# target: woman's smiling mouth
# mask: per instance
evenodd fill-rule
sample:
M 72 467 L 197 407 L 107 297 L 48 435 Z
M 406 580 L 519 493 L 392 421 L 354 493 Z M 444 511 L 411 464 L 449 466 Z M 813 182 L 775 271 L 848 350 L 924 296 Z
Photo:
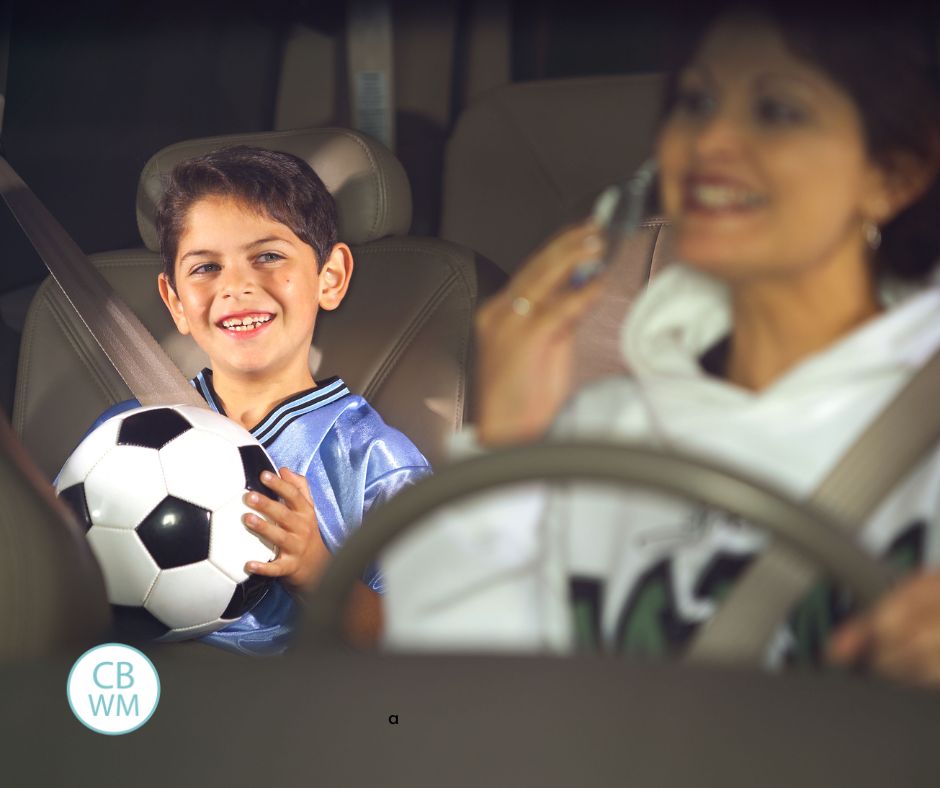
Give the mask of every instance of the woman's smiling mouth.
M 684 182 L 683 197 L 683 208 L 688 211 L 714 213 L 737 213 L 750 211 L 763 207 L 767 202 L 766 198 L 742 185 L 734 182 L 721 179 L 689 178 Z

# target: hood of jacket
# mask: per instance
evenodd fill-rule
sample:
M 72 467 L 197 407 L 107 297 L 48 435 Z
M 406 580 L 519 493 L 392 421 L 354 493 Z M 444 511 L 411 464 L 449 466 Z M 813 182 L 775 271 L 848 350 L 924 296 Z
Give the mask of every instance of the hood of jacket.
M 887 310 L 826 348 L 801 361 L 760 392 L 749 391 L 703 372 L 699 357 L 731 331 L 732 319 L 728 287 L 716 279 L 677 263 L 656 276 L 629 314 L 622 331 L 622 349 L 633 376 L 628 397 L 608 386 L 599 386 L 598 397 L 607 402 L 594 402 L 590 407 L 595 413 L 616 411 L 621 433 L 648 439 L 652 443 L 722 460 L 800 496 L 807 495 L 916 370 L 940 347 L 940 288 L 930 287 L 903 294 L 898 290 L 883 294 Z

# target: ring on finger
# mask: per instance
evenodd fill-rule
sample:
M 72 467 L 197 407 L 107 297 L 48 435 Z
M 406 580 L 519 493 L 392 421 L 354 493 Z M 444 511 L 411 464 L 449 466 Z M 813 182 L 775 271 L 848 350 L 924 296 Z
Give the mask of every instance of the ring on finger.
M 517 296 L 511 300 L 511 308 L 514 313 L 522 317 L 526 317 L 531 313 L 533 306 L 532 302 L 527 298 L 523 296 Z

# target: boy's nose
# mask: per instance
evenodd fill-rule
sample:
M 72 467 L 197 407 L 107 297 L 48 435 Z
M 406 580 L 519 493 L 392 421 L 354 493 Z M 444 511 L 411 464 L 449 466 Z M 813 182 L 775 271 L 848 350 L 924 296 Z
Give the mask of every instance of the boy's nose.
M 243 271 L 230 267 L 225 273 L 222 283 L 222 296 L 227 297 L 248 294 L 254 291 L 255 285 L 250 271 Z

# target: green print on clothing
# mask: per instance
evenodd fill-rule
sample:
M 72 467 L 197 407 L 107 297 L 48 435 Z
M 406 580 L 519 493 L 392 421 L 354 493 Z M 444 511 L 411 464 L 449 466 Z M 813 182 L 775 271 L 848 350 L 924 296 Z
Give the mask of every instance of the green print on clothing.
M 669 560 L 664 560 L 646 573 L 636 585 L 633 601 L 624 606 L 615 637 L 618 651 L 632 656 L 651 657 L 678 656 L 696 630 L 698 623 L 685 617 L 676 601 Z M 752 556 L 737 556 L 719 553 L 704 569 L 694 585 L 694 595 L 697 600 L 708 600 L 720 603 L 752 560 Z
M 570 582 L 570 595 L 573 619 L 576 650 L 583 652 L 597 652 L 600 647 L 600 641 L 601 587 L 599 582 L 585 578 L 572 578 Z
M 668 586 L 657 577 L 657 581 L 647 581 L 643 586 L 634 604 L 629 618 L 624 621 L 622 635 L 618 640 L 620 650 L 626 653 L 648 656 L 665 656 L 669 650 L 669 644 L 667 640 L 665 620 L 671 611 Z
M 790 619 L 790 627 L 794 637 L 794 646 L 787 659 L 787 664 L 797 666 L 812 666 L 820 664 L 826 643 L 834 630 L 854 612 L 854 604 L 849 596 L 841 593 L 829 580 L 822 580 L 810 591 L 794 612 Z M 884 561 L 902 574 L 909 573 L 922 564 L 926 526 L 925 522 L 919 521 L 908 526 L 890 545 L 884 555 Z
M 616 650 L 632 657 L 661 658 L 680 655 L 697 629 L 698 622 L 685 617 L 676 601 L 670 559 L 665 559 L 652 567 L 637 582 L 621 612 L 613 641 Z M 789 628 L 793 636 L 793 645 L 786 658 L 787 664 L 795 666 L 818 665 L 830 633 L 853 612 L 851 600 L 825 580 L 819 582 L 805 597 L 790 617 Z M 600 629 L 603 584 L 595 579 L 580 577 L 572 580 L 571 596 L 576 642 L 580 650 L 596 650 L 601 642 Z M 719 553 L 705 567 L 693 587 L 696 601 L 709 600 L 719 605 L 755 556 Z M 902 572 L 912 571 L 923 562 L 926 523 L 919 521 L 908 526 L 891 544 L 885 554 L 885 560 Z

